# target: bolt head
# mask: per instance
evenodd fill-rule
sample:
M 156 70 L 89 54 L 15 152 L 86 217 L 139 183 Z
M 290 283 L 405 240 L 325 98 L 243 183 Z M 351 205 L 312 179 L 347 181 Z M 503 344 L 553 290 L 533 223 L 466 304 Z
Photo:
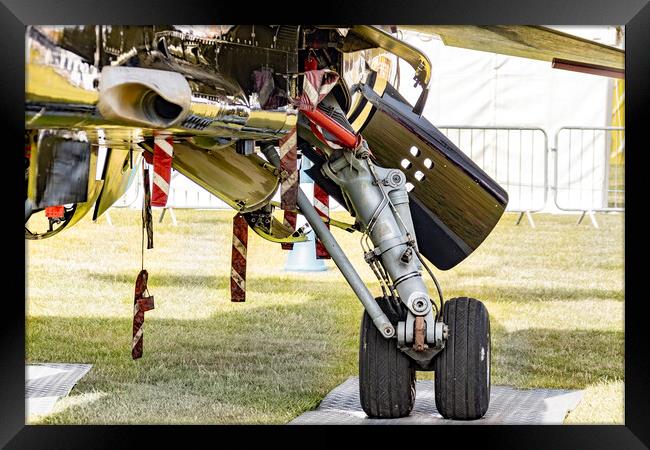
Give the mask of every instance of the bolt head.
M 422 312 L 426 310 L 427 308 L 427 300 L 426 300 L 422 298 L 418 298 L 413 301 L 413 309 L 417 312 Z

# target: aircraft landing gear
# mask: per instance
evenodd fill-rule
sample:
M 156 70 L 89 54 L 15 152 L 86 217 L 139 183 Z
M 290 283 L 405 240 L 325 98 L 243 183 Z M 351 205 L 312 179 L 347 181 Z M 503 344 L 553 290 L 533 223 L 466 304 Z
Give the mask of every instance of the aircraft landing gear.
M 359 379 L 361 405 L 368 416 L 376 418 L 395 418 L 408 416 L 414 406 L 416 370 L 436 371 L 435 386 L 437 409 L 447 419 L 478 419 L 486 413 L 489 401 L 490 342 L 489 319 L 485 306 L 476 299 L 458 298 L 444 302 L 437 281 L 418 252 L 404 184 L 406 179 L 399 170 L 377 167 L 368 159 L 368 152 L 361 147 L 355 151 L 342 152 L 323 166 L 322 172 L 339 185 L 363 226 L 365 242 L 364 256 L 382 284 L 383 297 L 374 298 L 306 196 L 299 190 L 297 202 L 299 208 L 364 306 L 359 353 Z M 441 308 L 429 297 L 418 262 L 429 272 L 439 292 Z M 270 162 L 279 168 L 279 157 L 271 144 L 262 149 Z
M 369 156 L 369 152 L 363 143 L 353 151 L 347 151 L 332 155 L 322 169 L 322 173 L 339 185 L 363 227 L 365 240 L 361 239 L 365 258 L 383 285 L 384 296 L 376 301 L 397 330 L 396 336 L 382 336 L 365 314 L 362 322 L 359 359 L 360 398 L 362 407 L 368 416 L 378 418 L 395 418 L 410 415 L 415 399 L 415 370 L 435 370 L 435 391 L 437 409 L 443 417 L 454 419 L 478 419 L 484 415 L 489 404 L 490 358 L 489 318 L 485 306 L 477 300 L 466 298 L 453 299 L 443 304 L 442 294 L 435 278 L 418 252 L 409 207 L 404 174 L 398 170 L 376 166 Z M 429 272 L 438 290 L 441 308 L 431 301 L 421 275 L 419 262 Z M 391 307 L 400 312 L 396 317 L 387 310 Z

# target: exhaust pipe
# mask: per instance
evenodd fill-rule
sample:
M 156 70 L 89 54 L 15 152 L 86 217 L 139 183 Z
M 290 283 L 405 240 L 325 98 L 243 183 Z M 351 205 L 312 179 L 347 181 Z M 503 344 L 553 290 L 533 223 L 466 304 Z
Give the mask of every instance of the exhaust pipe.
M 80 58 L 52 42 L 34 28 L 29 28 L 27 42 L 30 50 L 26 72 L 26 125 L 28 129 L 51 128 L 79 129 L 109 126 L 140 127 L 147 129 L 170 129 L 174 132 L 187 132 L 194 136 L 207 136 L 233 140 L 237 139 L 258 140 L 278 139 L 290 131 L 297 123 L 297 110 L 290 105 L 264 111 L 256 101 L 223 95 L 215 96 L 194 92 L 183 75 L 175 71 L 123 66 L 105 66 L 99 73 Z M 232 80 L 227 80 L 216 70 L 209 91 L 233 91 Z M 98 78 L 100 83 L 95 87 L 94 82 Z
M 130 123 L 152 128 L 168 128 L 178 125 L 189 115 L 192 94 L 189 84 L 181 74 L 175 72 L 127 67 L 106 66 L 102 70 L 99 87 L 99 98 L 97 106 L 100 113 L 103 117 L 112 120 L 125 121 Z
M 112 121 L 151 128 L 177 128 L 181 130 L 190 130 L 194 133 L 233 138 L 268 138 L 285 134 L 297 123 L 297 111 L 290 107 L 284 107 L 273 110 L 263 110 L 258 107 L 251 107 L 234 98 L 209 96 L 192 92 L 189 84 L 183 75 L 177 72 L 119 66 L 107 66 L 102 70 L 99 91 L 98 110 L 103 117 Z

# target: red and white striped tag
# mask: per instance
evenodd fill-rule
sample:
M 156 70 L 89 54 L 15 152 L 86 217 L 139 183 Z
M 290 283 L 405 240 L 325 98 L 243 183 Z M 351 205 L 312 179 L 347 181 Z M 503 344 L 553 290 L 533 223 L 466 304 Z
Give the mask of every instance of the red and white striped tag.
M 297 169 L 297 130 L 295 126 L 279 141 L 280 149 L 280 170 L 284 175 L 281 184 L 281 209 L 293 211 L 297 210 L 297 197 L 299 186 L 299 172 Z
M 301 96 L 298 99 L 298 108 L 304 110 L 313 111 L 320 102 L 332 89 L 337 83 L 339 76 L 336 72 L 328 69 L 322 69 L 320 70 L 309 70 L 304 73 L 303 88 Z
M 296 230 L 297 220 L 297 215 L 296 211 L 290 211 L 284 210 L 283 221 L 284 225 L 294 231 Z M 284 250 L 293 250 L 293 243 L 281 243 L 281 248 Z
M 171 169 L 173 153 L 173 139 L 171 134 L 164 132 L 154 132 L 154 143 L 153 164 L 154 168 L 152 198 L 151 205 L 159 207 L 165 207 L 167 203 L 169 193 L 171 174 Z
M 232 302 L 245 302 L 246 282 L 247 248 L 248 236 L 248 225 L 244 217 L 238 213 L 233 219 L 233 237 L 231 255 L 231 277 L 230 281 L 231 297 Z
M 314 184 L 314 206 L 320 216 L 326 219 L 329 219 L 329 196 L 327 192 L 315 182 Z M 331 258 L 320 239 L 317 239 L 316 244 L 316 255 L 317 259 L 329 259 Z M 327 221 L 326 225 L 329 229 L 329 224 Z
M 143 269 L 138 275 L 136 281 L 134 298 L 133 325 L 132 329 L 133 335 L 131 349 L 133 359 L 141 358 L 143 353 L 143 337 L 145 312 L 154 309 L 154 300 L 153 296 L 145 296 L 145 292 L 148 293 L 147 285 L 148 279 L 148 275 L 147 271 Z

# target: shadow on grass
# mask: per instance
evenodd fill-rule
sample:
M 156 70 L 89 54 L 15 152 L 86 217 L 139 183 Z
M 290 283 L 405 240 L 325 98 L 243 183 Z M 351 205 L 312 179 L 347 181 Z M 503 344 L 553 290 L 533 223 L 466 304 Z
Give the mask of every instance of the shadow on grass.
M 324 293 L 337 292 L 352 292 L 342 275 L 335 271 L 337 279 L 320 280 L 299 278 L 299 274 L 291 273 L 270 276 L 248 275 L 247 280 L 247 292 L 264 292 L 271 288 L 273 293 L 316 292 Z M 164 287 L 185 286 L 208 287 L 216 289 L 225 289 L 230 287 L 230 277 L 217 275 L 156 273 L 149 276 L 149 286 L 153 289 L 157 287 Z M 89 273 L 84 276 L 88 279 L 108 283 L 115 283 L 134 284 L 135 278 L 133 272 L 122 272 L 113 274 L 99 273 Z M 287 282 L 282 282 L 285 276 Z M 374 286 L 370 285 L 372 291 Z
M 91 403 L 72 404 L 64 410 L 45 419 L 46 423 L 284 423 L 306 410 L 313 409 L 328 392 L 356 371 L 357 335 L 360 313 L 349 305 L 335 305 L 325 302 L 312 302 L 308 304 L 268 306 L 223 312 L 202 320 L 180 320 L 158 319 L 152 314 L 145 318 L 144 357 L 134 362 L 130 354 L 132 323 L 129 318 L 29 317 L 27 323 L 27 362 L 73 362 L 93 364 L 93 368 L 73 390 L 72 395 L 100 392 L 104 394 Z
M 493 384 L 505 384 L 520 387 L 531 387 L 577 389 L 582 389 L 600 381 L 624 378 L 624 331 L 548 329 L 544 328 L 533 328 L 508 332 L 491 317 L 492 341 L 493 350 L 492 361 L 492 372 Z
M 531 302 L 570 301 L 582 301 L 590 299 L 624 301 L 624 291 L 617 289 L 587 288 L 573 287 L 557 287 L 549 288 L 527 287 L 522 284 L 521 286 L 510 286 L 504 287 L 484 285 L 468 286 L 464 286 L 462 290 L 466 291 L 466 295 L 474 296 L 482 300 L 488 300 L 494 302 L 504 301 L 511 302 Z
M 460 295 L 467 295 L 491 302 L 537 302 L 564 301 L 605 300 L 624 301 L 624 291 L 620 289 L 587 288 L 575 287 L 558 287 L 548 288 L 517 286 L 494 286 L 476 284 L 462 287 L 463 293 L 454 293 L 453 296 Z M 247 279 L 249 292 L 263 292 L 272 286 L 274 292 L 289 293 L 306 290 L 310 292 L 330 292 L 340 288 L 346 291 L 350 289 L 343 277 L 337 270 L 329 272 L 334 274 L 336 278 L 326 280 L 310 279 L 305 282 L 304 274 L 288 272 L 271 276 L 262 276 L 254 274 L 249 274 Z M 154 288 L 159 286 L 164 287 L 184 286 L 209 287 L 216 289 L 227 289 L 230 285 L 230 278 L 224 275 L 185 274 L 170 273 L 150 274 L 150 286 Z M 133 284 L 136 276 L 131 272 L 105 273 L 91 272 L 84 275 L 86 279 L 109 283 L 118 283 Z M 370 289 L 379 294 L 378 288 L 373 281 Z M 283 277 L 287 282 L 278 283 Z M 448 293 L 445 298 L 452 298 Z
M 305 411 L 315 408 L 325 395 L 349 376 L 357 374 L 358 335 L 361 307 L 352 301 L 340 303 L 316 302 L 287 305 L 278 304 L 221 312 L 206 319 L 189 320 L 161 319 L 149 314 L 145 322 L 144 357 L 136 362 L 130 358 L 131 322 L 130 318 L 30 317 L 27 322 L 27 362 L 73 362 L 94 364 L 93 369 L 76 387 L 72 395 L 103 393 L 94 402 L 75 404 L 45 419 L 46 423 L 285 423 Z M 539 328 L 509 332 L 491 317 L 493 353 L 492 384 L 521 387 L 584 388 L 603 379 L 623 378 L 623 332 L 606 332 L 594 330 L 558 330 Z

